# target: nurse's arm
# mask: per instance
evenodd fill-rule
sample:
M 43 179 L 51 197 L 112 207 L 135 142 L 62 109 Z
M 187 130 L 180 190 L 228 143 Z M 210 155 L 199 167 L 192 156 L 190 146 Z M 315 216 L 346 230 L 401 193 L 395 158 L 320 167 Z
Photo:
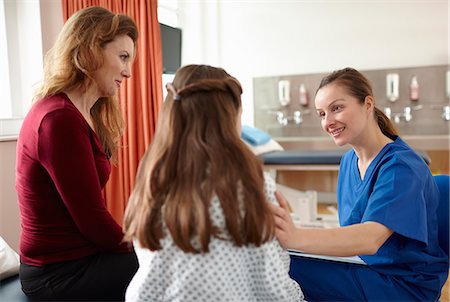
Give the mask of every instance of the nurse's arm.
M 288 203 L 282 194 L 278 191 L 275 193 L 279 206 L 272 204 L 271 208 L 274 214 L 276 227 L 275 234 L 281 245 L 287 249 L 296 249 L 308 253 L 337 256 L 347 256 L 368 255 L 375 254 L 387 239 L 392 235 L 393 231 L 379 223 L 370 221 L 360 224 L 342 227 L 326 229 L 308 228 L 297 228 L 294 224 L 291 218 Z
M 392 235 L 393 231 L 378 222 L 368 222 L 342 227 L 326 229 L 297 228 L 296 235 L 297 239 L 294 245 L 285 248 L 297 249 L 308 253 L 329 255 L 336 256 L 345 256 L 368 255 L 375 254 L 388 238 Z

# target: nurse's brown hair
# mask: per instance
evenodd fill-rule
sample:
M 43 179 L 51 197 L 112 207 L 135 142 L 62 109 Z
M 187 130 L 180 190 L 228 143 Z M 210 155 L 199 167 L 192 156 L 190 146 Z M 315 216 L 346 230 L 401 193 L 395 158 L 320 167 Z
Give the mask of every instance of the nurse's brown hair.
M 371 96 L 375 100 L 373 93 L 373 90 L 369 81 L 362 73 L 352 68 L 348 67 L 333 72 L 323 78 L 316 92 L 323 87 L 332 83 L 338 84 L 340 86 L 345 88 L 349 94 L 358 99 L 361 104 L 364 104 L 366 96 Z M 395 139 L 398 133 L 395 127 L 389 118 L 384 113 L 384 112 L 375 106 L 374 109 L 374 115 L 379 127 L 383 134 L 391 139 Z
M 274 219 L 264 193 L 264 180 L 261 162 L 241 140 L 238 128 L 242 89 L 238 81 L 222 69 L 204 65 L 188 65 L 177 71 L 173 83 L 167 86 L 168 95 L 163 105 L 153 143 L 140 163 L 135 187 L 131 195 L 125 215 L 124 227 L 127 239 L 136 238 L 142 246 L 154 250 L 162 249 L 161 239 L 168 235 L 163 232 L 165 224 L 177 246 L 184 251 L 196 253 L 209 251 L 209 243 L 213 237 L 233 242 L 236 246 L 251 245 L 259 246 L 274 237 Z M 225 221 L 225 228 L 213 224 L 210 214 L 211 201 L 214 196 L 218 197 Z

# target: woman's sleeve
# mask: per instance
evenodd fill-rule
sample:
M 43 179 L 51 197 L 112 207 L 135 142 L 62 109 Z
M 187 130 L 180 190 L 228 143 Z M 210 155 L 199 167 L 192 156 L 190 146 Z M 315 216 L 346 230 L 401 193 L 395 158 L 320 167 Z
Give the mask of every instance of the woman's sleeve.
M 100 248 L 108 250 L 117 249 L 121 244 L 123 237 L 122 229 L 115 221 L 108 211 L 102 196 L 102 191 L 96 168 L 90 137 L 90 131 L 84 120 L 77 113 L 66 110 L 57 110 L 47 115 L 43 120 L 39 129 L 39 136 L 38 153 L 41 164 L 45 167 L 56 187 L 68 211 L 79 230 L 87 239 Z M 123 243 L 119 250 L 127 250 Z

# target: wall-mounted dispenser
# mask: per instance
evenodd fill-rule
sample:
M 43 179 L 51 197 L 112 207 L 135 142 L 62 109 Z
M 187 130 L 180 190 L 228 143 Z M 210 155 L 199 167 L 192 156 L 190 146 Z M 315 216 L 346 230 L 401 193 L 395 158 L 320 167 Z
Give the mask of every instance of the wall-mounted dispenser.
M 410 100 L 416 102 L 419 100 L 419 85 L 416 74 L 415 76 L 414 74 L 411 79 L 410 86 Z
M 305 86 L 302 82 L 299 87 L 299 104 L 304 107 L 308 107 L 309 105 L 309 96 Z
M 447 105 L 442 108 L 442 118 L 446 121 L 450 121 L 450 106 Z
M 394 102 L 398 100 L 399 96 L 399 74 L 397 73 L 388 73 L 386 77 L 386 95 L 388 100 L 392 102 Z
M 290 102 L 290 82 L 287 80 L 280 80 L 278 83 L 278 95 L 279 103 L 283 106 L 287 106 Z

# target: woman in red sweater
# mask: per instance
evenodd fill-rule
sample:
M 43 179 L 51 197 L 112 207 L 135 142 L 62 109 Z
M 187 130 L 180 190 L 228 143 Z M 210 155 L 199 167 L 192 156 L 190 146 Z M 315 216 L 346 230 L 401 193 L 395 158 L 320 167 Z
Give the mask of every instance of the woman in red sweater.
M 116 95 L 122 81 L 130 77 L 130 67 L 134 57 L 137 29 L 133 20 L 126 15 L 113 13 L 106 9 L 98 7 L 89 7 L 74 14 L 65 24 L 55 44 L 46 56 L 43 82 L 36 95 L 36 101 L 24 120 L 17 144 L 17 156 L 16 187 L 18 195 L 22 228 L 20 244 L 20 255 L 21 259 L 20 276 L 23 291 L 29 298 L 41 300 L 123 300 L 126 287 L 139 266 L 135 254 L 130 246 L 123 242 L 123 232 L 108 211 L 101 193 L 110 175 L 110 159 L 114 159 L 119 139 L 123 129 L 123 123 Z

